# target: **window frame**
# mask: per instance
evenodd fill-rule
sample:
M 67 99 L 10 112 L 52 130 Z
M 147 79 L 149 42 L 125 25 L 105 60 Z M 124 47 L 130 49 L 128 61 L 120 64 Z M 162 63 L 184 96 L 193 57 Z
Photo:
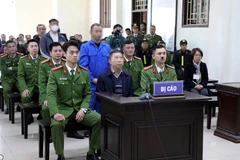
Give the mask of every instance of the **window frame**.
M 104 28 L 111 28 L 111 0 L 99 0 L 100 2 L 100 25 Z M 108 8 L 105 8 L 106 6 L 107 3 Z
M 194 27 L 203 28 L 208 28 L 209 26 L 210 18 L 209 20 L 210 16 L 209 17 L 210 13 L 210 0 L 206 0 L 208 1 L 208 5 L 207 12 L 208 10 L 207 20 L 207 24 L 186 24 L 187 19 L 186 21 L 187 15 L 187 10 L 186 12 L 187 8 L 186 9 L 188 1 L 189 0 L 183 0 L 182 3 L 182 27 L 185 28 L 196 28 Z

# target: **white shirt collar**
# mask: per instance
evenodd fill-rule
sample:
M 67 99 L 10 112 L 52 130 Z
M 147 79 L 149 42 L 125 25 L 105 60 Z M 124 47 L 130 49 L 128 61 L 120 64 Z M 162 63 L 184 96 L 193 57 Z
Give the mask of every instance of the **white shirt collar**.
M 59 63 L 56 63 L 52 58 L 52 61 L 55 67 L 56 64 L 61 65 L 61 61 L 60 59 Z
M 157 72 L 160 73 L 164 72 L 165 67 L 165 65 L 162 69 L 155 64 L 157 69 Z
M 66 62 L 66 66 L 70 75 L 72 75 L 71 71 L 73 69 L 67 65 L 67 64 Z M 77 63 L 76 66 L 73 70 L 74 70 L 74 74 L 75 76 L 77 65 Z
M 114 71 L 112 67 L 111 66 L 111 70 L 114 76 L 117 78 L 121 75 L 122 71 L 122 68 L 119 74 Z
M 31 54 L 29 54 L 30 56 L 33 60 L 38 59 L 38 54 L 37 54 L 35 59 Z
M 126 62 L 134 60 L 133 59 L 133 58 L 130 60 L 127 59 L 124 53 L 123 56 L 125 58 Z

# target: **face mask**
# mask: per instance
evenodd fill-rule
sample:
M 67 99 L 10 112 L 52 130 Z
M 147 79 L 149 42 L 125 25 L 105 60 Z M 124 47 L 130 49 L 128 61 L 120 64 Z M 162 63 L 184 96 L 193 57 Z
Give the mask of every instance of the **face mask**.
M 51 29 L 55 32 L 57 32 L 59 28 L 57 25 L 53 25 L 55 26 L 51 26 Z

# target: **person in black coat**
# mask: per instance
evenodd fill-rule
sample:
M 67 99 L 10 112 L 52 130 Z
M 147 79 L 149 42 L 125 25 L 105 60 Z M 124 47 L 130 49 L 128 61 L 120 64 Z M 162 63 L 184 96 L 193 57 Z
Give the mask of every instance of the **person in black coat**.
M 194 48 L 191 52 L 192 61 L 190 62 L 185 65 L 184 80 L 184 89 L 191 92 L 208 96 L 209 93 L 208 92 L 207 86 L 208 80 L 208 70 L 206 64 L 200 61 L 202 60 L 203 54 L 202 50 L 198 48 Z
M 132 77 L 129 73 L 123 70 L 122 71 L 123 61 L 123 56 L 121 52 L 122 51 L 116 50 L 112 50 L 109 55 L 109 59 L 110 67 L 100 74 L 98 78 L 97 85 L 97 89 L 96 87 L 97 92 L 105 92 L 112 93 L 126 97 L 130 97 L 134 95 L 134 93 Z

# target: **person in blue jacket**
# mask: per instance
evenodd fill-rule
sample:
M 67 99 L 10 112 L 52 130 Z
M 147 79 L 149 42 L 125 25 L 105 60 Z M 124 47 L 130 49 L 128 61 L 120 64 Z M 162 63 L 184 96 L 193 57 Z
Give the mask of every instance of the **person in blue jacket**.
M 79 64 L 84 67 L 87 68 L 90 76 L 92 94 L 92 98 L 90 104 L 90 109 L 95 110 L 96 110 L 96 112 L 100 113 L 100 104 L 97 100 L 95 95 L 96 89 L 96 85 L 98 80 L 98 76 L 109 67 L 109 64 L 108 57 L 111 50 L 110 46 L 107 43 L 101 42 L 102 34 L 103 36 L 102 30 L 103 30 L 100 24 L 94 23 L 91 27 L 90 31 L 91 35 L 91 40 L 81 46 L 80 53 L 80 57 Z

